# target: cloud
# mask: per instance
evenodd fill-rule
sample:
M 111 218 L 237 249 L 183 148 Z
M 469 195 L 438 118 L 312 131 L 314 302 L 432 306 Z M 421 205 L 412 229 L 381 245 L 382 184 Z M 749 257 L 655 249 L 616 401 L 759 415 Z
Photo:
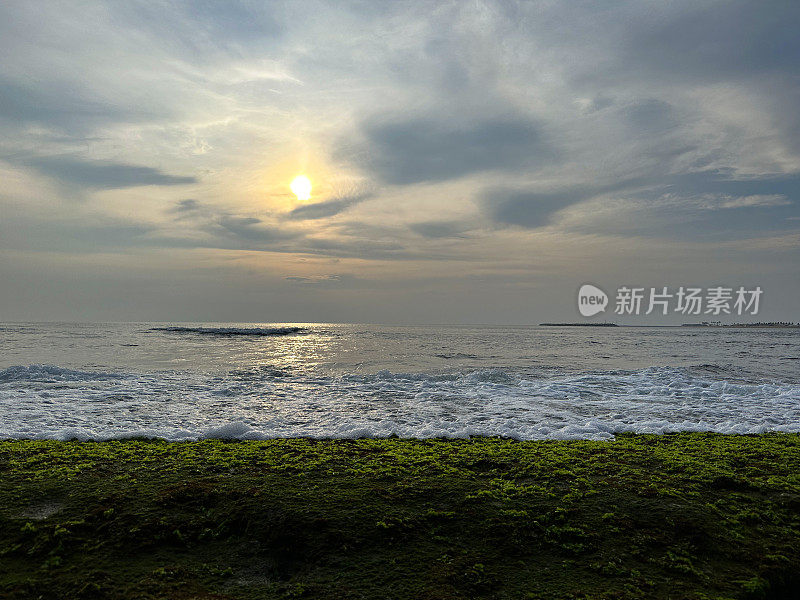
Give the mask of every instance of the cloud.
M 62 183 L 90 189 L 117 189 L 151 185 L 161 185 L 165 186 L 197 183 L 197 178 L 189 176 L 178 176 L 167 174 L 155 168 L 108 161 L 95 161 L 83 160 L 68 156 L 50 156 L 25 160 L 24 164 L 34 168 L 41 173 Z
M 197 200 L 193 199 L 185 199 L 179 201 L 172 207 L 171 212 L 180 213 L 192 212 L 200 209 L 201 205 Z
M 583 279 L 589 256 L 599 282 L 615 268 L 627 277 L 633 248 L 646 277 L 662 268 L 688 271 L 687 255 L 702 256 L 703 270 L 741 272 L 741 256 L 702 254 L 703 245 L 722 240 L 732 248 L 746 240 L 790 238 L 800 210 L 800 39 L 795 33 L 800 4 L 793 1 L 552 2 L 438 3 L 277 3 L 162 0 L 114 3 L 86 0 L 67 9 L 22 2 L 0 2 L 0 54 L 13 58 L 0 63 L 0 201 L 2 245 L 40 254 L 42 266 L 78 252 L 86 265 L 106 255 L 152 273 L 181 254 L 186 273 L 192 277 L 216 260 L 231 274 L 248 261 L 244 285 L 254 285 L 253 272 L 271 272 L 271 282 L 292 290 L 291 306 L 308 297 L 330 305 L 340 281 L 324 274 L 335 259 L 356 276 L 392 282 L 403 295 L 358 298 L 391 320 L 436 286 L 462 300 L 489 271 L 500 286 L 554 287 Z M 302 168 L 335 193 L 323 201 L 287 209 L 275 190 Z M 516 306 L 484 302 L 478 318 L 494 319 L 499 312 L 529 317 L 531 293 L 525 293 Z M 748 255 L 755 273 L 777 268 L 775 261 Z M 63 202 L 63 198 L 102 190 L 86 203 Z M 434 284 L 428 288 L 408 277 L 423 270 Z M 337 188 L 327 177 L 371 186 Z M 798 287 L 785 266 L 780 285 Z M 220 278 L 216 274 L 205 291 L 217 293 Z M 30 282 L 42 283 L 41 271 L 30 270 Z M 175 272 L 162 281 L 172 294 Z M 446 315 L 459 304 L 447 302 Z
M 680 124 L 673 108 L 670 104 L 659 99 L 650 98 L 637 100 L 622 108 L 620 114 L 636 135 L 656 135 L 675 130 Z
M 410 230 L 425 238 L 431 239 L 448 238 L 461 238 L 465 237 L 465 232 L 469 227 L 465 224 L 460 222 L 442 221 L 427 221 L 423 222 L 412 223 L 408 226 Z
M 365 156 L 363 166 L 385 183 L 401 185 L 428 182 L 440 182 L 486 171 L 536 168 L 552 159 L 553 150 L 544 139 L 541 129 L 530 119 L 519 117 L 480 118 L 473 121 L 461 122 L 444 117 L 440 118 L 429 117 L 394 120 L 370 120 L 362 124 L 363 144 L 358 147 L 354 157 Z
M 249 242 L 270 243 L 296 238 L 296 234 L 288 231 L 264 224 L 260 219 L 252 217 L 242 217 L 223 214 L 217 219 L 216 224 L 212 229 L 226 237 L 231 238 L 231 237 Z
M 787 197 L 781 194 L 773 194 L 771 195 L 755 195 L 736 197 L 728 197 L 720 204 L 720 208 L 762 207 L 786 206 L 792 204 Z
M 140 122 L 155 118 L 156 113 L 148 109 L 119 106 L 93 98 L 62 81 L 52 80 L 44 82 L 17 82 L 7 78 L 0 77 L 0 121 L 6 126 L 16 127 L 33 124 L 37 124 L 75 133 L 84 132 L 100 126 L 123 122 Z
M 269 3 L 251 2 L 243 0 L 228 0 L 222 3 L 211 0 L 174 0 L 169 2 L 131 3 L 121 10 L 129 21 L 144 30 L 155 32 L 175 44 L 181 53 L 196 60 L 221 49 L 243 54 L 270 43 L 280 37 L 284 29 L 277 20 Z
M 603 94 L 598 94 L 591 98 L 582 98 L 575 101 L 575 102 L 580 108 L 583 114 L 588 115 L 602 110 L 614 105 L 614 99 Z
M 284 280 L 303 285 L 328 286 L 338 286 L 351 281 L 355 280 L 355 278 L 348 275 L 334 274 L 328 275 L 300 276 L 285 276 Z
M 792 217 L 797 214 L 797 206 L 781 194 L 739 196 L 715 193 L 692 193 L 687 189 L 664 192 L 671 186 L 660 186 L 647 189 L 632 189 L 616 193 L 602 194 L 566 208 L 552 224 L 560 230 L 599 235 L 632 236 L 650 239 L 693 241 L 739 241 L 777 234 L 792 229 Z
M 576 186 L 553 192 L 542 192 L 520 188 L 488 188 L 479 198 L 479 203 L 486 215 L 497 225 L 534 229 L 550 225 L 566 230 L 587 233 L 665 237 L 739 236 L 749 228 L 761 232 L 784 228 L 786 220 L 798 209 L 789 198 L 800 193 L 800 178 L 790 177 L 755 180 L 732 180 L 729 174 L 714 172 L 701 172 L 683 175 L 661 175 L 656 173 L 603 185 Z M 754 209 L 760 212 L 737 210 L 729 209 Z
M 585 198 L 585 191 L 569 191 L 561 193 L 540 193 L 521 190 L 496 189 L 486 192 L 483 197 L 486 209 L 490 217 L 497 223 L 528 228 L 536 228 L 548 225 L 553 214 L 558 211 Z
M 712 80 L 727 79 L 734 77 L 759 77 L 766 73 L 789 70 L 796 73 L 800 67 L 800 39 L 797 35 L 796 24 L 800 19 L 800 4 L 792 0 L 777 0 L 766 5 L 745 0 L 694 4 L 677 13 L 662 19 L 653 19 L 632 29 L 625 45 L 627 64 L 638 64 L 652 75 Z
M 325 218 L 334 216 L 363 201 L 368 199 L 374 195 L 370 193 L 364 193 L 347 197 L 337 198 L 321 202 L 303 205 L 294 208 L 288 215 L 288 219 L 299 220 L 311 220 Z
M 151 245 L 152 241 L 149 236 L 156 232 L 156 228 L 151 225 L 120 222 L 82 222 L 75 219 L 56 221 L 48 221 L 8 215 L 0 223 L 0 246 L 7 249 L 59 252 L 92 253 L 125 250 L 135 247 Z
M 528 228 L 537 228 L 549 225 L 555 213 L 570 206 L 610 192 L 618 192 L 634 188 L 653 185 L 650 177 L 640 177 L 628 179 L 620 179 L 604 185 L 599 184 L 567 187 L 553 191 L 540 191 L 514 187 L 499 187 L 486 189 L 478 199 L 484 211 L 495 224 Z

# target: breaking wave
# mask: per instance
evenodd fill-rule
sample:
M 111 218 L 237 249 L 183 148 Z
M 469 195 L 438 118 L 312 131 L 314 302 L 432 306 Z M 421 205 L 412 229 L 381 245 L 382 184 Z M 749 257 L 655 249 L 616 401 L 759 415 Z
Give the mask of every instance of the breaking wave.
M 52 365 L 41 365 L 35 364 L 27 366 L 13 366 L 0 370 L 0 383 L 15 382 L 36 382 L 41 383 L 74 382 L 124 378 L 125 375 L 117 373 L 91 372 L 68 369 Z
M 661 433 L 680 431 L 709 431 L 744 434 L 771 431 L 800 432 L 800 383 L 736 379 L 731 368 L 706 365 L 684 368 L 654 367 L 632 371 L 554 372 L 539 377 L 501 368 L 439 373 L 394 373 L 386 370 L 338 375 L 268 366 L 213 375 L 175 370 L 155 373 L 125 373 L 75 370 L 49 365 L 28 365 L 0 369 L 0 438 L 103 439 L 155 437 L 173 440 L 212 438 L 261 439 L 291 437 L 344 438 L 400 436 L 413 438 L 499 436 L 520 439 L 611 439 L 618 432 Z
M 221 336 L 282 336 L 300 333 L 307 332 L 307 328 L 294 326 L 282 327 L 254 328 L 216 327 L 191 327 L 171 326 L 169 327 L 158 327 L 150 329 L 150 331 L 161 331 L 165 332 L 208 335 Z

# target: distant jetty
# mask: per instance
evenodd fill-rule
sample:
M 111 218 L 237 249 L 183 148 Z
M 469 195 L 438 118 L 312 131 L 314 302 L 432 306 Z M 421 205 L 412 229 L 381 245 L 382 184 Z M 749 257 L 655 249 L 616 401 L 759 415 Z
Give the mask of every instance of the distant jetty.
M 568 326 L 575 327 L 618 327 L 618 325 L 614 323 L 609 323 L 605 322 L 601 323 L 586 322 L 588 323 L 576 322 L 569 323 L 540 323 L 539 326 L 558 327 L 564 327 Z

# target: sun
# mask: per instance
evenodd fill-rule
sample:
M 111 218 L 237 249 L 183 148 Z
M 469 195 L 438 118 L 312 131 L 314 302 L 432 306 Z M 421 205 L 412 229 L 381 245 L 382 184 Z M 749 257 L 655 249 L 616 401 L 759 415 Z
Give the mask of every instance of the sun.
M 312 184 L 308 177 L 304 175 L 299 175 L 291 182 L 290 187 L 291 191 L 297 196 L 298 200 L 303 201 L 309 200 L 311 196 Z

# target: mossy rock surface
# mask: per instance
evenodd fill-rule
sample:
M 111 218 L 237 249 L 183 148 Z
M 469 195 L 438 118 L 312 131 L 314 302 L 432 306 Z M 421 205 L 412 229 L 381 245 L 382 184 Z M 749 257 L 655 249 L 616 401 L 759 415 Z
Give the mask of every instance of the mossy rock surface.
M 122 598 L 126 599 L 341 598 L 585 598 L 718 598 L 777 599 L 800 598 L 800 434 L 770 434 L 747 436 L 688 433 L 668 435 L 623 435 L 611 442 L 573 441 L 523 442 L 493 438 L 458 440 L 309 440 L 164 442 L 156 440 L 102 442 L 0 441 L 0 598 Z

